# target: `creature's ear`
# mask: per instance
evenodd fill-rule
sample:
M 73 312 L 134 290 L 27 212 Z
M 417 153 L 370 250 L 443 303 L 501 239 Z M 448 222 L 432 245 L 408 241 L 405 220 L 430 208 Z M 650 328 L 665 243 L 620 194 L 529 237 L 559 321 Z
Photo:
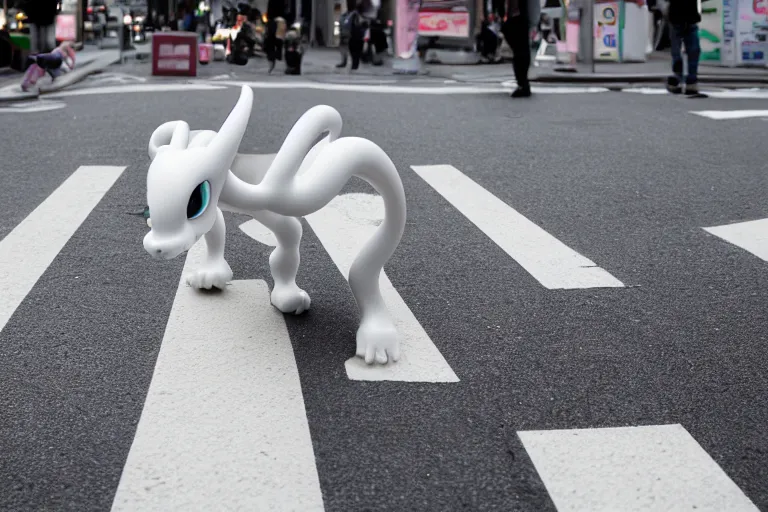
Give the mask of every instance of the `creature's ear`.
M 168 149 L 168 145 L 171 144 L 175 136 L 178 142 L 183 135 L 184 128 L 181 128 L 181 132 L 177 130 L 179 125 L 182 124 L 186 125 L 187 140 L 189 136 L 189 128 L 184 121 L 171 121 L 163 124 L 156 129 L 151 135 L 148 147 L 148 152 L 151 160 L 154 160 L 157 153 L 163 150 Z
M 239 100 L 215 137 L 208 145 L 207 152 L 208 158 L 215 159 L 216 166 L 220 169 L 229 170 L 234 160 L 248 123 L 252 107 L 253 97 L 253 90 L 248 86 L 243 86 Z
M 174 130 L 172 136 L 169 146 L 174 149 L 187 149 L 189 142 L 190 129 L 188 124 L 183 121 L 179 121 L 176 125 Z

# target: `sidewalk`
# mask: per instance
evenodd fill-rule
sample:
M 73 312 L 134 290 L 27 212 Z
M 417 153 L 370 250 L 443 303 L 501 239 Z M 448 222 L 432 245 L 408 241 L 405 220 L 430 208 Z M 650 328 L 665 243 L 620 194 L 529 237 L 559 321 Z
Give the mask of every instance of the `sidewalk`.
M 669 52 L 654 52 L 645 63 L 609 63 L 601 62 L 595 64 L 595 74 L 588 65 L 578 64 L 576 72 L 561 72 L 556 70 L 559 66 L 548 63 L 542 63 L 537 67 L 532 65 L 529 75 L 532 82 L 571 84 L 578 83 L 603 84 L 663 83 L 671 71 L 671 58 Z M 417 77 L 449 80 L 453 82 L 492 83 L 500 83 L 514 80 L 511 60 L 496 64 L 449 65 L 422 63 L 421 71 Z M 392 70 L 391 57 L 386 58 L 382 66 L 374 66 L 362 63 L 360 68 L 353 72 L 348 68 L 340 70 L 334 67 L 340 61 L 339 50 L 327 48 L 307 48 L 302 67 L 302 75 L 343 74 L 364 77 L 408 78 L 404 75 L 395 75 Z M 700 83 L 728 85 L 768 84 L 768 68 L 729 68 L 705 61 L 700 64 L 699 75 Z
M 596 62 L 594 74 L 589 65 L 578 63 L 576 72 L 564 72 L 556 70 L 557 66 L 543 66 L 538 68 L 535 81 L 549 83 L 653 83 L 664 82 L 671 72 L 671 57 L 669 52 L 655 52 L 649 56 L 648 61 L 641 63 L 622 63 Z M 721 66 L 714 62 L 702 61 L 699 65 L 699 82 L 710 84 L 768 84 L 768 68 L 764 67 L 729 67 Z

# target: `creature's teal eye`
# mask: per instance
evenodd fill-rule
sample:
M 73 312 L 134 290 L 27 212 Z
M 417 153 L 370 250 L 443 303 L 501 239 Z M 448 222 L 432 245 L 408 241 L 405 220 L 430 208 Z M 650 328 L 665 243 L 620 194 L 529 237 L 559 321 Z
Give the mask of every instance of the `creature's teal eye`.
M 195 219 L 204 213 L 208 206 L 210 201 L 210 184 L 208 181 L 204 181 L 195 188 L 190 197 L 187 207 L 187 215 L 188 219 Z

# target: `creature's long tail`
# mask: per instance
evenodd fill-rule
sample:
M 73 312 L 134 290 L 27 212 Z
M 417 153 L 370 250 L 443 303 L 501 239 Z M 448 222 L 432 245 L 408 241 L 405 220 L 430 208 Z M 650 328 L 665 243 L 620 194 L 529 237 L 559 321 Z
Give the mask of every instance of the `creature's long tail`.
M 338 139 L 342 128 L 342 120 L 338 111 L 330 106 L 320 105 L 312 108 L 303 114 L 290 131 L 277 154 L 265 176 L 263 182 L 269 187 L 277 188 L 287 185 L 301 171 L 309 167 L 319 153 L 330 143 Z M 329 134 L 320 141 L 316 140 L 325 133 Z
M 296 217 L 305 216 L 321 209 L 337 195 L 352 176 L 360 177 L 372 185 L 383 198 L 385 206 L 385 219 L 357 256 L 350 269 L 349 282 L 355 296 L 373 298 L 359 303 L 362 316 L 384 308 L 379 288 L 379 277 L 384 265 L 395 251 L 403 234 L 406 220 L 406 206 L 404 190 L 395 165 L 383 150 L 370 140 L 353 137 L 341 138 L 314 148 L 304 160 L 301 174 L 296 176 L 300 159 L 306 152 L 313 139 L 306 135 L 304 139 L 288 138 L 280 150 L 292 167 L 272 166 L 267 177 L 260 183 L 255 185 L 246 183 L 230 173 L 228 194 L 234 203 L 251 205 L 255 209 L 267 209 L 280 215 Z

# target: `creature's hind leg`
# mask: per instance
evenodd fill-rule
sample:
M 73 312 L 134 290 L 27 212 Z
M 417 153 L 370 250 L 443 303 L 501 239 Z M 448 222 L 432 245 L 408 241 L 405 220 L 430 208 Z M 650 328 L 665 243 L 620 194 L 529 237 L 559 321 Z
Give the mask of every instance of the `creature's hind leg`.
M 303 290 L 298 287 L 295 281 L 300 261 L 299 247 L 302 235 L 302 225 L 298 218 L 279 215 L 265 210 L 251 213 L 252 217 L 260 222 L 275 234 L 277 241 L 277 246 L 271 254 L 269 259 L 270 267 L 274 282 L 274 286 L 271 296 L 271 303 L 282 312 L 299 314 L 309 309 L 311 301 L 309 295 Z

